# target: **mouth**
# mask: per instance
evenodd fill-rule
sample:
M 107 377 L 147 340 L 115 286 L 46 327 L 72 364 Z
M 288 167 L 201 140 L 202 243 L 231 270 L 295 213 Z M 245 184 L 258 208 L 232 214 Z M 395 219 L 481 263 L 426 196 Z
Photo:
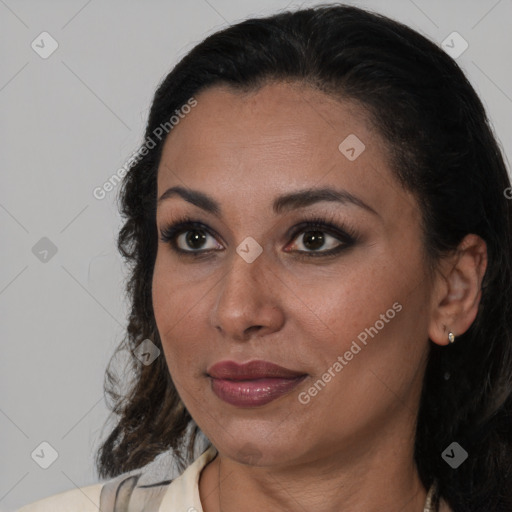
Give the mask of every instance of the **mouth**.
M 211 381 L 211 389 L 220 399 L 232 405 L 240 407 L 251 407 L 264 405 L 288 393 L 301 383 L 309 375 L 305 373 L 285 368 L 269 362 L 256 360 L 245 364 L 239 364 L 233 361 L 222 361 L 214 365 L 206 372 Z

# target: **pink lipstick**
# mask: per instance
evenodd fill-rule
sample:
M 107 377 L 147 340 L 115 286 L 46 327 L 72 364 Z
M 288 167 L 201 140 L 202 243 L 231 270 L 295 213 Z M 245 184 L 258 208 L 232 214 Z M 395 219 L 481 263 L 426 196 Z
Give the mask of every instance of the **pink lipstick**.
M 232 405 L 242 407 L 250 407 L 264 405 L 276 399 L 289 392 L 305 379 L 307 374 L 282 367 L 266 361 L 256 360 L 241 365 L 233 361 L 222 361 L 212 366 L 207 372 L 211 380 L 211 386 L 214 393 L 222 400 Z

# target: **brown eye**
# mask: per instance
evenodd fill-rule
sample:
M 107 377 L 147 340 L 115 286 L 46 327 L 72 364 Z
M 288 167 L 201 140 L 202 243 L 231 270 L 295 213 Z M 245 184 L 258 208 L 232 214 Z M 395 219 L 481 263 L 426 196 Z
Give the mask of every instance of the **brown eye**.
M 354 245 L 358 238 L 355 230 L 347 227 L 343 229 L 332 223 L 319 218 L 314 218 L 295 227 L 292 240 L 298 239 L 298 235 L 302 235 L 302 240 L 296 245 L 300 247 L 286 252 L 293 252 L 305 257 L 332 256 Z M 160 238 L 164 243 L 169 243 L 172 249 L 180 255 L 196 257 L 208 255 L 212 252 L 222 250 L 222 246 L 216 240 L 210 229 L 203 223 L 185 217 L 162 230 Z M 212 239 L 208 248 L 208 236 Z
M 339 246 L 340 242 L 334 237 L 328 234 L 323 231 L 317 230 L 308 230 L 301 233 L 302 239 L 298 250 L 309 252 L 310 251 L 318 251 L 323 248 L 325 250 L 330 250 L 338 246 Z M 301 249 L 300 246 L 301 245 L 306 249 Z
M 173 249 L 178 253 L 196 255 L 218 249 L 221 245 L 217 244 L 209 247 L 207 245 L 208 236 L 215 240 L 213 236 L 207 228 L 201 223 L 185 219 L 167 227 L 161 231 L 160 239 L 165 243 L 169 243 Z

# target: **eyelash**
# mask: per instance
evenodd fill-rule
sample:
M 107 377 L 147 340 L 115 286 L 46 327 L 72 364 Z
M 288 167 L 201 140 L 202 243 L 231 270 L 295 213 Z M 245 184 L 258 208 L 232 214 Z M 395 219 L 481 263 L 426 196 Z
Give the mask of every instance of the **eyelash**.
M 299 253 L 299 257 L 324 257 L 335 256 L 340 252 L 349 248 L 359 241 L 359 236 L 354 228 L 347 224 L 337 225 L 334 216 L 322 218 L 314 216 L 310 217 L 306 216 L 305 220 L 294 228 L 292 235 L 292 242 L 299 234 L 311 231 L 320 231 L 328 234 L 338 239 L 343 244 L 329 250 L 317 252 L 313 251 L 294 251 Z M 206 232 L 211 236 L 215 237 L 211 230 L 203 223 L 194 220 L 190 217 L 186 215 L 179 218 L 162 229 L 160 233 L 160 240 L 170 245 L 172 250 L 180 256 L 196 258 L 206 257 L 218 249 L 198 250 L 186 250 L 180 249 L 177 245 L 176 238 L 180 235 L 189 231 L 197 230 Z

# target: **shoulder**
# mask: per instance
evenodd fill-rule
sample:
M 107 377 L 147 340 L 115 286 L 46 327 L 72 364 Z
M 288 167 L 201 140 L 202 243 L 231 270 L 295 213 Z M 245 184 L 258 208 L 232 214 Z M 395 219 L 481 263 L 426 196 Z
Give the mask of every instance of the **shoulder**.
M 126 511 L 131 506 L 137 505 L 142 510 L 157 510 L 161 500 L 172 480 L 167 480 L 154 483 L 144 484 L 141 481 L 142 472 L 137 474 L 124 474 L 105 482 L 73 489 L 38 500 L 19 509 L 15 512 L 95 512 L 99 510 L 103 512 Z
M 99 512 L 112 512 L 116 511 L 125 512 L 131 507 L 135 507 L 135 509 L 156 511 L 168 487 L 172 480 L 166 480 L 157 482 L 143 483 L 141 478 L 144 474 L 139 473 L 135 474 L 124 474 L 105 482 L 73 489 L 47 497 L 24 506 L 15 512 Z
M 181 475 L 174 479 L 169 477 L 169 472 L 165 470 L 153 471 L 147 468 L 120 475 L 105 482 L 69 490 L 37 501 L 20 508 L 15 512 L 126 512 L 130 510 L 142 510 L 149 512 L 183 510 L 189 510 L 192 504 L 197 510 L 201 510 L 198 488 L 199 474 L 204 466 L 216 456 L 216 449 L 211 446 L 188 467 Z
M 100 495 L 104 484 L 99 483 L 92 485 L 73 489 L 41 499 L 20 508 L 17 512 L 98 512 L 100 501 Z

